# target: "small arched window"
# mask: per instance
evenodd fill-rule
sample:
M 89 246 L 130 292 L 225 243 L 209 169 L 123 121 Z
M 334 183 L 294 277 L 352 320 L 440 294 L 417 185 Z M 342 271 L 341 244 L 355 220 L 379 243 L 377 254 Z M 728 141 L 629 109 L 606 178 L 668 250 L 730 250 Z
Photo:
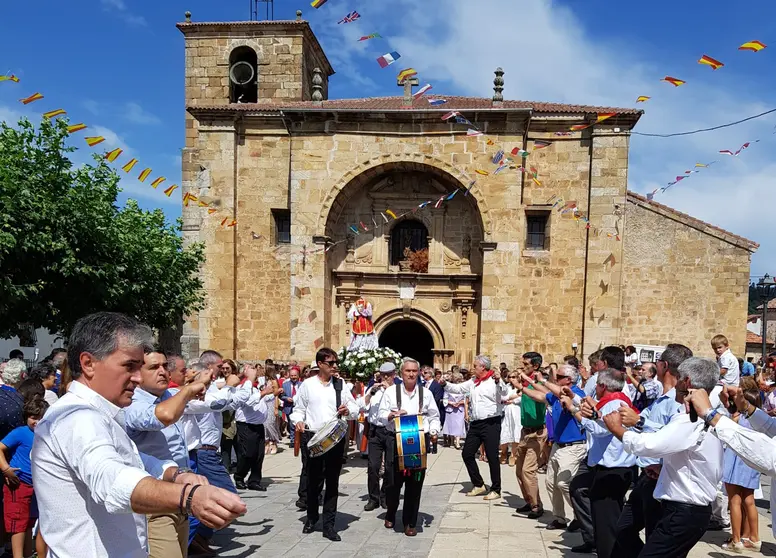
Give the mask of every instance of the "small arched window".
M 242 46 L 234 49 L 230 54 L 229 70 L 230 92 L 230 103 L 256 103 L 258 100 L 258 61 L 256 52 L 253 48 L 246 46 Z
M 405 259 L 404 252 L 408 248 L 412 251 L 422 250 L 428 247 L 428 230 L 425 225 L 421 222 L 413 220 L 408 220 L 400 223 L 394 227 L 391 233 L 391 256 L 390 265 L 398 265 L 398 262 Z

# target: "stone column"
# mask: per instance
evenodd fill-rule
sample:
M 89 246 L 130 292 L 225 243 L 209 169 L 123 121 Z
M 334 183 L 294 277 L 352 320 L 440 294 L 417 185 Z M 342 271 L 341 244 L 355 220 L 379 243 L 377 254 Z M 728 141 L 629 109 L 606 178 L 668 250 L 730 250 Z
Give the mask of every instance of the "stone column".
M 443 256 L 444 250 L 444 227 L 445 217 L 447 212 L 446 207 L 441 211 L 435 211 L 432 217 L 432 228 L 430 232 L 429 251 L 429 264 L 428 273 L 433 274 L 442 274 L 444 271 L 444 260 Z

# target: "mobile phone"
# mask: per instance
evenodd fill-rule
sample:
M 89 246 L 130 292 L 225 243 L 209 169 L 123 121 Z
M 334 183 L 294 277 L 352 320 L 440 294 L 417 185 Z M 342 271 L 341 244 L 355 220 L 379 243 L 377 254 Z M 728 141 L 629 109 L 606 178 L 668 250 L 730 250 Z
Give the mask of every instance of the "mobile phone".
M 697 422 L 698 418 L 697 412 L 695 409 L 694 405 L 690 404 L 689 409 L 689 413 L 691 422 L 693 423 Z

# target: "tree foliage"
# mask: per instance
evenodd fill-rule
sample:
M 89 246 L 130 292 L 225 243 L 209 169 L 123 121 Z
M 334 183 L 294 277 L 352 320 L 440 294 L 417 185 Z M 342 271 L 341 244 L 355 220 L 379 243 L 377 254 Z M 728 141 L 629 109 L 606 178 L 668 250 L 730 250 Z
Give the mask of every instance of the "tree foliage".
M 66 123 L 43 121 L 38 128 L 23 118 L 15 129 L 0 123 L 0 337 L 14 336 L 20 331 L 19 324 L 28 324 L 67 334 L 79 317 L 94 311 L 109 310 L 127 313 L 158 329 L 174 326 L 182 316 L 200 309 L 203 303 L 202 284 L 196 272 L 204 257 L 202 245 L 183 246 L 180 234 L 181 222 L 168 226 L 161 210 L 147 211 L 140 209 L 133 199 L 120 209 L 117 202 L 119 176 L 99 157 L 95 155 L 95 164 L 74 167 L 67 155 L 74 149 L 66 146 Z

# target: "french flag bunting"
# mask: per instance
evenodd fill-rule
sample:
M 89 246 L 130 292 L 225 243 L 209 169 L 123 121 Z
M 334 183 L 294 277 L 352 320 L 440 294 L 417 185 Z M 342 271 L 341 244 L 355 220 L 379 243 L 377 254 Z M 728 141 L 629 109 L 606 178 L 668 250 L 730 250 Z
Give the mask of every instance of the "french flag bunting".
M 459 114 L 461 114 L 456 111 L 452 111 L 442 116 L 442 120 L 446 121 L 458 116 Z
M 432 89 L 432 85 L 431 84 L 427 84 L 422 87 L 415 93 L 413 94 L 413 98 L 417 99 L 418 98 L 422 96 L 428 91 Z
M 402 56 L 397 52 L 390 52 L 378 58 L 377 61 L 381 68 L 385 68 L 392 64 Z
M 434 106 L 438 106 L 447 103 L 447 100 L 443 99 L 433 99 L 429 98 L 428 101 L 429 105 Z

